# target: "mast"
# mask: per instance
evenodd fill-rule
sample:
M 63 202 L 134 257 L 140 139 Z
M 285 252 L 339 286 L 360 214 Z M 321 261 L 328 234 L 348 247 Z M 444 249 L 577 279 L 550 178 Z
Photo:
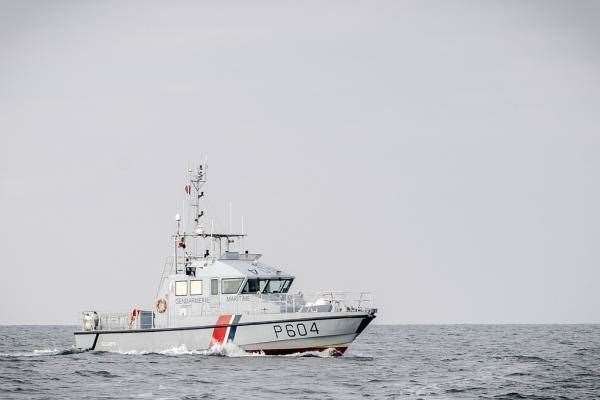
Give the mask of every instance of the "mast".
M 214 232 L 214 221 L 211 219 L 210 233 L 208 233 L 202 223 L 207 214 L 206 210 L 202 207 L 201 200 L 205 197 L 204 186 L 207 182 L 206 176 L 207 166 L 206 162 L 200 164 L 195 168 L 188 169 L 188 182 L 185 186 L 186 196 L 190 199 L 191 213 L 182 213 L 193 220 L 193 230 L 188 233 L 185 229 L 187 225 L 184 220 L 182 232 L 180 222 L 181 218 L 178 213 L 176 217 L 177 223 L 177 231 L 174 237 L 174 251 L 175 255 L 174 266 L 175 273 L 178 273 L 178 249 L 182 248 L 184 255 L 184 263 L 186 267 L 195 259 L 205 258 L 209 257 L 214 258 L 221 257 L 223 252 L 222 244 L 222 240 L 226 239 L 226 245 L 225 250 L 229 251 L 231 243 L 234 243 L 235 239 L 246 237 L 242 227 L 242 233 L 235 233 L 231 232 L 231 202 L 228 209 L 229 229 L 225 232 Z M 197 240 L 210 240 L 210 246 L 205 246 L 203 255 L 198 255 L 197 250 Z M 213 254 L 216 240 L 218 241 L 219 255 Z M 190 250 L 186 251 L 189 245 Z
M 201 210 L 200 205 L 200 200 L 204 195 L 204 191 L 201 190 L 206 182 L 206 163 L 199 165 L 196 170 L 190 169 L 188 171 L 189 175 L 190 185 L 186 186 L 186 193 L 191 196 L 193 190 L 193 196 L 194 196 L 192 205 L 194 221 L 194 232 L 197 232 L 200 225 L 200 219 L 205 215 L 205 210 Z
M 181 218 L 178 212 L 175 216 L 175 218 L 177 225 L 177 230 L 175 235 L 174 250 L 174 269 L 176 274 L 177 272 L 177 263 L 178 251 L 177 253 L 178 245 L 178 241 L 180 230 L 180 224 Z

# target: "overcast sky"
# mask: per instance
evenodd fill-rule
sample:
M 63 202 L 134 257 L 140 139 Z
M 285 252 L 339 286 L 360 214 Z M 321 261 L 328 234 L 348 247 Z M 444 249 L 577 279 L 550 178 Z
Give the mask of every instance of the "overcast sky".
M 198 2 L 139 4 L 116 2 L 0 2 L 0 291 L 0 323 L 77 323 L 80 309 L 125 311 L 134 304 L 151 304 L 169 246 L 174 214 L 180 211 L 186 167 L 206 154 L 209 162 L 209 196 L 219 218 L 225 214 L 227 201 L 232 201 L 235 222 L 245 215 L 249 250 L 264 253 L 264 260 L 296 273 L 296 287 L 306 291 L 331 288 L 372 291 L 379 305 L 379 323 L 600 322 L 600 3 L 579 1 L 432 2 Z

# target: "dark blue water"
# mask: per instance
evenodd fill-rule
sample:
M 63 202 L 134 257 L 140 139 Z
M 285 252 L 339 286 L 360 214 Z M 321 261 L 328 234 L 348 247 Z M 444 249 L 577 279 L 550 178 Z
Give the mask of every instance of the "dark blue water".
M 232 348 L 212 354 L 175 350 L 162 354 L 126 354 L 77 352 L 71 349 L 73 327 L 0 327 L 0 399 L 146 399 L 335 399 L 342 398 L 405 399 L 468 399 L 481 398 L 504 399 L 600 399 L 600 325 L 547 325 L 521 326 L 501 325 L 473 326 L 383 326 L 371 325 L 343 357 L 332 357 L 325 353 L 311 353 L 292 356 L 251 356 Z

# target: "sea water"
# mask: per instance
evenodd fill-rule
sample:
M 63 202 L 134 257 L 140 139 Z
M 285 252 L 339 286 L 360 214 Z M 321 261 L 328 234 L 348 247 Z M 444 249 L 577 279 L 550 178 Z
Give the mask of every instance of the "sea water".
M 337 399 L 360 398 L 387 399 L 593 399 L 600 398 L 600 325 L 400 325 L 392 326 L 370 325 L 342 357 L 335 357 L 328 351 L 303 353 L 287 356 L 251 355 L 233 345 L 214 348 L 209 351 L 197 351 L 180 347 L 159 354 L 82 352 L 72 349 L 74 326 L 0 326 L 0 399 Z

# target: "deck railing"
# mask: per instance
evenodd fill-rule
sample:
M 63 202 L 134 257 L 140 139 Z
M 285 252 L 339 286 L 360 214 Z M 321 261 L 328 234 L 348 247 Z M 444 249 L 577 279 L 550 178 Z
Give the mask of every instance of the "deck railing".
M 209 297 L 207 301 L 189 303 L 190 307 L 177 309 L 170 307 L 171 312 L 159 313 L 152 311 L 137 310 L 126 313 L 86 311 L 82 315 L 82 330 L 132 330 L 156 328 L 194 324 L 196 318 L 226 314 L 256 315 L 261 314 L 282 314 L 301 312 L 305 313 L 316 312 L 346 312 L 359 311 L 368 312 L 372 310 L 373 302 L 371 294 L 367 292 L 356 293 L 335 291 L 322 291 L 310 296 L 306 296 L 302 293 L 288 294 L 244 294 L 213 296 Z
M 333 310 L 340 312 L 345 311 L 368 311 L 372 309 L 374 303 L 372 294 L 369 292 L 361 292 L 331 291 L 321 291 L 317 296 L 329 302 L 333 305 Z

